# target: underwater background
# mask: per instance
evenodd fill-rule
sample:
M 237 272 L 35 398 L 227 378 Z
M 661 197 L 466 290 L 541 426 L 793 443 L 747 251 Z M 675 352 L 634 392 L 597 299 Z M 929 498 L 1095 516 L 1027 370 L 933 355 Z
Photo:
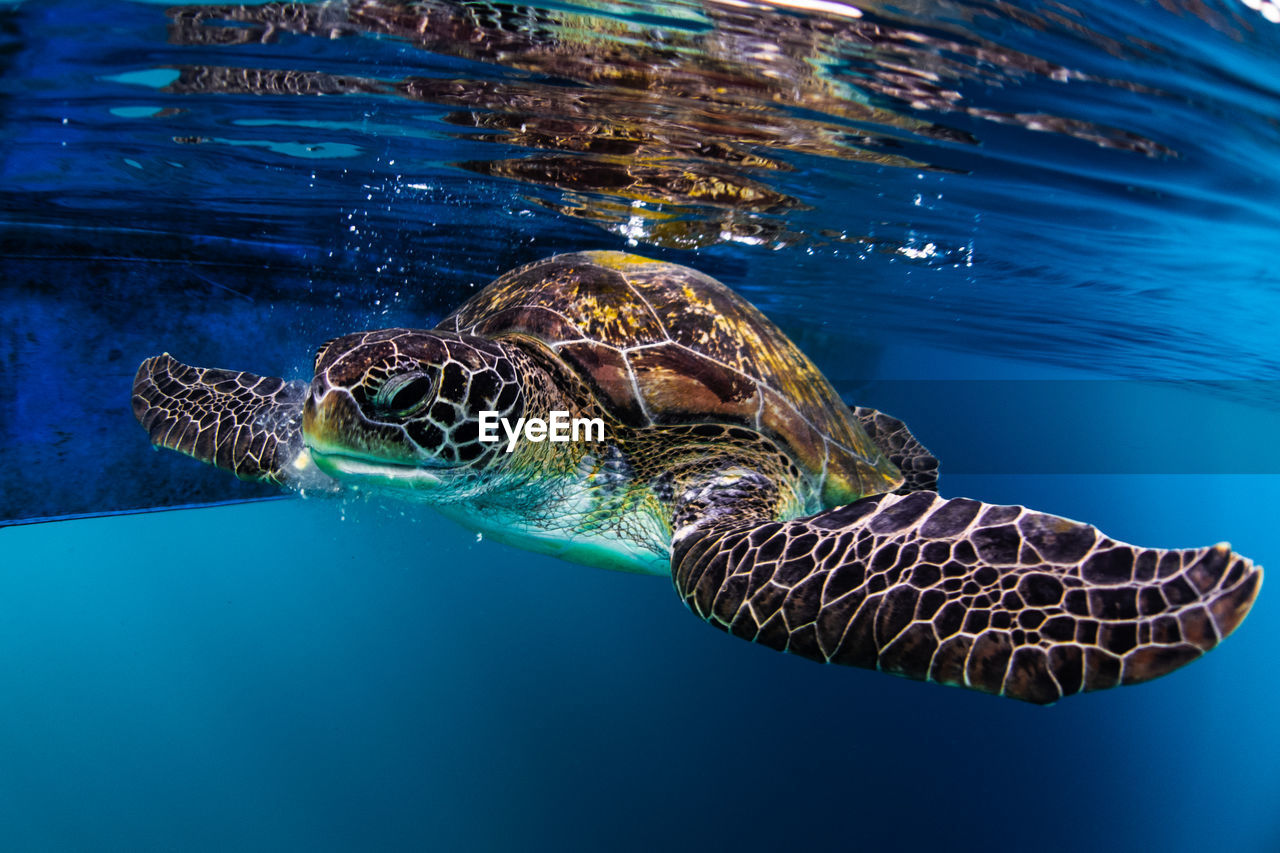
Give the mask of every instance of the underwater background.
M 186 362 L 306 379 L 316 345 L 339 333 L 395 325 L 429 327 L 501 271 L 563 250 L 624 249 L 699 267 L 748 297 L 802 346 L 846 399 L 899 415 L 942 461 L 941 491 L 1067 515 L 1139 545 L 1191 548 L 1225 540 L 1261 565 L 1280 568 L 1280 272 L 1280 6 L 1270 0 L 825 3 L 344 3 L 169 7 L 151 2 L 0 2 L 0 523 L 79 518 L 0 527 L 0 851 L 1036 849 L 1280 850 L 1280 691 L 1275 684 L 1280 621 L 1269 584 L 1240 631 L 1204 660 L 1150 684 L 1068 699 L 1049 709 L 782 656 L 712 631 L 685 610 L 666 580 L 583 568 L 491 543 L 418 507 L 364 500 L 284 500 L 173 453 L 152 453 L 128 406 L 133 371 L 144 357 L 167 350 Z

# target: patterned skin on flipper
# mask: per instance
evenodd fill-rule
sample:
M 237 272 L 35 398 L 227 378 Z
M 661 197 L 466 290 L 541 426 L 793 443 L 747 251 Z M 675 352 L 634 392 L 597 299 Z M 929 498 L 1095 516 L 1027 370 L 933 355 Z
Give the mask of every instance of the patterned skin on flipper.
M 291 464 L 302 450 L 301 416 L 306 384 L 242 372 L 191 367 L 180 363 L 166 353 L 143 361 L 135 375 L 132 403 L 134 413 L 154 444 L 178 451 L 231 472 L 241 479 L 284 483 L 292 476 Z
M 903 475 L 903 484 L 893 491 L 898 494 L 906 494 L 916 491 L 937 491 L 939 462 L 911 433 L 902 421 L 874 409 L 852 405 L 851 410 L 867 434 L 882 450 Z
M 788 523 L 771 519 L 772 483 L 749 474 L 688 491 L 676 509 L 672 564 L 675 586 L 688 607 L 712 624 L 739 637 L 821 662 L 844 664 L 1046 704 L 1070 694 L 1147 681 L 1172 671 L 1214 647 L 1242 622 L 1261 586 L 1262 571 L 1224 545 L 1186 550 L 1141 549 L 1107 538 L 1091 526 L 1014 506 L 995 506 L 964 498 L 947 500 L 932 492 L 878 496 Z

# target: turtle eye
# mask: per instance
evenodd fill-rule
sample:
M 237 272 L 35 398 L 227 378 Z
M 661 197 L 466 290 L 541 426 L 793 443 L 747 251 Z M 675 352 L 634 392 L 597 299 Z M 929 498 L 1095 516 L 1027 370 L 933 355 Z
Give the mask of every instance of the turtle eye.
M 424 409 L 433 396 L 435 381 L 429 374 L 414 372 L 391 376 L 379 390 L 372 401 L 378 409 L 388 414 L 403 418 L 411 417 Z

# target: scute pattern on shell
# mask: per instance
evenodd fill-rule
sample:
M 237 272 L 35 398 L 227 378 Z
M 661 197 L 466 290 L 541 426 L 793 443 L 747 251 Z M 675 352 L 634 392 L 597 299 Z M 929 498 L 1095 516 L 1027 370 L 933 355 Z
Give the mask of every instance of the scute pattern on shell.
M 540 340 L 589 383 L 601 401 L 622 422 L 636 427 L 710 421 L 743 424 L 784 441 L 805 469 L 819 482 L 824 503 L 832 506 L 893 489 L 902 481 L 898 471 L 866 434 L 817 368 L 769 319 L 723 284 L 694 269 L 617 252 L 585 252 L 552 257 L 511 271 L 493 282 L 440 324 L 439 329 L 486 337 L 527 336 Z

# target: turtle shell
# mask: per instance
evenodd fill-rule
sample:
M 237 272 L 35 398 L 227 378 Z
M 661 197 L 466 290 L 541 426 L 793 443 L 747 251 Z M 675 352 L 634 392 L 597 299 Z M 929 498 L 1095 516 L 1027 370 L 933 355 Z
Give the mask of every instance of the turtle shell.
M 818 481 L 824 504 L 833 506 L 894 489 L 902 482 L 900 473 L 872 442 L 819 370 L 769 319 L 719 281 L 690 268 L 619 252 L 585 252 L 555 256 L 508 272 L 483 289 L 439 325 L 439 329 L 491 338 L 527 336 L 540 340 L 593 387 L 602 404 L 623 423 L 636 427 L 712 422 L 738 424 L 758 430 L 789 447 L 799 465 Z

